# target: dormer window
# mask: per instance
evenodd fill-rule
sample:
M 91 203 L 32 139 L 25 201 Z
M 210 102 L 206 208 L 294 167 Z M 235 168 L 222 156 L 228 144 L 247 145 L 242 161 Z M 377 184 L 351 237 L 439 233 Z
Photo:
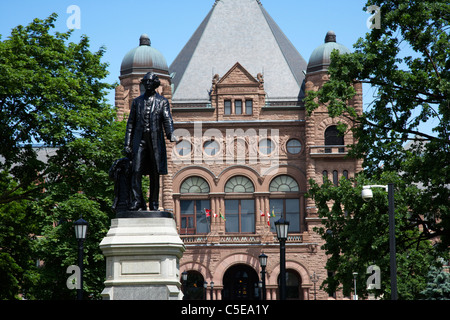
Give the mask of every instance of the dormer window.
M 248 115 L 252 115 L 253 113 L 253 100 L 247 100 L 245 101 L 246 107 L 246 114 Z
M 232 101 L 230 100 L 225 100 L 224 105 L 224 114 L 227 115 L 231 115 L 232 113 Z
M 252 99 L 240 100 L 242 99 L 237 99 L 235 100 L 224 100 L 224 115 L 252 115 L 253 113 L 253 101 Z

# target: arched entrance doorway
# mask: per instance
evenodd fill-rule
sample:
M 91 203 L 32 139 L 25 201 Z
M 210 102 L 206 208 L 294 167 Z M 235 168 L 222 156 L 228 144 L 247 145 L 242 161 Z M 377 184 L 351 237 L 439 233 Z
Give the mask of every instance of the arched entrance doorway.
M 257 272 L 251 267 L 247 265 L 243 264 L 239 264 L 231 267 L 225 272 L 223 279 L 223 287 L 222 296 L 223 300 L 254 300 L 258 299 L 258 289 L 257 285 L 259 280 Z
M 204 278 L 201 273 L 200 273 L 196 271 L 188 271 L 188 275 L 185 288 L 183 288 L 184 292 L 184 300 L 204 300 L 205 298 L 205 293 L 203 283 L 204 285 Z M 181 282 L 183 283 L 182 279 Z

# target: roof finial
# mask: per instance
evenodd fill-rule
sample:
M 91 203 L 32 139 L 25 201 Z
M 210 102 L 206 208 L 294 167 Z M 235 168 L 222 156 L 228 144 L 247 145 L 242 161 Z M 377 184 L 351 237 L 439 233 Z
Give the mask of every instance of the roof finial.
M 140 46 L 151 46 L 151 42 L 149 36 L 146 34 L 142 34 L 140 38 Z
M 325 43 L 332 42 L 336 42 L 336 35 L 334 31 L 331 30 L 327 32 L 325 39 Z

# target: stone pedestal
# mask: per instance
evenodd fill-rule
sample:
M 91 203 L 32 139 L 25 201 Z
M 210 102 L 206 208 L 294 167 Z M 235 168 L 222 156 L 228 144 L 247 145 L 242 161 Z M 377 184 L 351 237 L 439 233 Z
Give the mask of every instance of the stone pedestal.
M 106 275 L 105 288 L 102 293 L 103 300 L 181 300 L 182 296 L 179 269 L 179 260 L 182 256 L 185 249 L 184 245 L 177 232 L 175 221 L 171 213 L 165 212 L 138 212 L 124 215 L 112 220 L 111 227 L 107 235 L 99 245 L 106 258 Z

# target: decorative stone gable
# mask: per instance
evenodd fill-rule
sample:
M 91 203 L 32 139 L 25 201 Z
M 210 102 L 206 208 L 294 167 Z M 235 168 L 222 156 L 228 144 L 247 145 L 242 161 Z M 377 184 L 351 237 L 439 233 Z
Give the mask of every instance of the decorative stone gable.
M 266 94 L 264 90 L 264 80 L 261 74 L 254 76 L 249 73 L 238 61 L 222 78 L 217 74 L 213 77 L 211 93 L 211 105 L 217 109 L 217 119 L 222 120 L 242 118 L 243 119 L 251 119 L 258 118 L 260 113 L 260 109 L 264 106 Z M 224 109 L 228 107 L 228 112 Z
M 234 87 L 241 85 L 243 85 L 256 87 L 260 86 L 258 80 L 254 77 L 238 62 L 223 76 L 218 83 L 219 87 L 222 86 L 231 85 Z

